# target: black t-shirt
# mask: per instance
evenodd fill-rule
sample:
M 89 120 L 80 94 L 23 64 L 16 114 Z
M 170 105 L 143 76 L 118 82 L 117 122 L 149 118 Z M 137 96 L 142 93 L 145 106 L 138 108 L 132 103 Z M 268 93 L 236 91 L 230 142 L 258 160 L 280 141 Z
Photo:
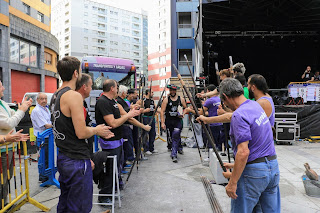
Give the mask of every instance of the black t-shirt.
M 150 108 L 150 112 L 144 113 L 145 116 L 153 116 L 154 111 L 155 109 L 154 100 L 150 99 L 145 99 L 144 102 L 144 108 L 147 109 L 145 108 Z
M 311 80 L 314 75 L 311 71 L 310 73 L 305 73 L 305 76 L 303 80 L 306 81 L 307 81 Z
M 119 108 L 118 107 L 117 103 L 113 98 L 112 100 L 103 95 L 97 100 L 95 107 L 95 116 L 97 124 L 97 125 L 102 124 L 109 125 L 105 122 L 104 117 L 106 115 L 108 115 L 113 114 L 115 119 L 119 119 L 121 117 Z M 109 139 L 102 138 L 105 140 L 108 141 L 120 140 L 122 137 L 122 126 L 119 127 L 111 129 L 115 136 Z
M 121 97 L 117 97 L 116 101 L 120 104 L 127 113 L 130 111 L 130 107 L 128 105 Z M 125 123 L 126 124 L 130 124 L 127 120 Z

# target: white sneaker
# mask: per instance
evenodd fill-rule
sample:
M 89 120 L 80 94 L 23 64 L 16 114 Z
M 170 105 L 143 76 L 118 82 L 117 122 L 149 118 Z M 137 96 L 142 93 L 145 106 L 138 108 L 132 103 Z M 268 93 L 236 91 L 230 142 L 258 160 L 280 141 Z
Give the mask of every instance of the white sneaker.
M 151 152 L 153 153 L 158 153 L 158 149 L 157 151 L 156 149 Z
M 202 161 L 209 162 L 211 160 L 208 158 L 206 158 Z
M 152 155 L 152 152 L 148 151 L 144 153 L 147 155 Z

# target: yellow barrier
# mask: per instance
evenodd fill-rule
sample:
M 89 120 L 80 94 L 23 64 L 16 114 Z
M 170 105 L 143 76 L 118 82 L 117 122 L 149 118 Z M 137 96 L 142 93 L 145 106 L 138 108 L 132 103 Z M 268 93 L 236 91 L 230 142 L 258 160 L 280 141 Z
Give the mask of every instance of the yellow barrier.
M 18 194 L 17 181 L 15 161 L 14 155 L 15 153 L 15 146 L 12 147 L 12 155 L 13 173 L 14 191 L 15 197 L 12 201 L 11 193 L 10 172 L 9 149 L 8 145 L 13 143 L 6 143 L 6 160 L 7 170 L 8 188 L 9 204 L 5 205 L 3 196 L 1 196 L 2 200 L 1 201 L 1 208 L 0 213 L 7 212 L 5 211 L 9 210 L 9 212 L 14 212 L 18 210 L 25 204 L 28 202 L 33 205 L 46 212 L 50 209 L 42 204 L 30 197 L 29 183 L 28 164 L 27 146 L 25 141 L 23 141 L 23 157 L 25 173 L 25 190 L 23 190 L 23 178 L 22 171 L 21 150 L 21 146 L 19 141 L 18 144 L 18 148 L 20 176 L 19 181 L 20 179 L 21 190 L 19 196 Z M 2 161 L 0 160 L 1 181 L 2 195 L 3 195 L 4 184 L 4 180 L 3 169 Z M 11 209 L 9 208 L 14 207 Z
M 166 140 L 160 137 L 160 130 L 161 126 L 160 128 L 159 115 L 157 114 L 155 115 L 156 119 L 156 124 L 158 128 L 157 127 L 157 132 L 155 140 L 159 139 L 163 141 L 164 142 L 166 142 Z

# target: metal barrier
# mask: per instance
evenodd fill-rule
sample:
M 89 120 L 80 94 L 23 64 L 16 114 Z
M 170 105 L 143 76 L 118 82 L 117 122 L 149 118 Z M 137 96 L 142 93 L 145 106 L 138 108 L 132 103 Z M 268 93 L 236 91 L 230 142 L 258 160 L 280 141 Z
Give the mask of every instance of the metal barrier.
M 60 184 L 58 180 L 54 177 L 57 171 L 57 167 L 55 165 L 55 154 L 54 149 L 55 151 L 54 141 L 54 137 L 52 128 L 51 128 L 44 131 L 40 134 L 38 132 L 37 141 L 37 145 L 40 149 L 40 156 L 38 164 L 39 174 L 42 176 L 48 177 L 48 180 L 41 184 L 40 186 L 43 187 L 50 185 L 54 185 L 60 188 Z M 46 168 L 46 164 L 45 160 L 47 156 L 46 157 L 45 149 L 40 148 L 44 146 L 45 146 L 45 139 L 48 138 L 48 168 Z M 57 147 L 56 154 L 57 156 L 58 154 L 58 149 Z
M 19 166 L 20 176 L 16 177 L 16 164 L 14 155 L 16 150 L 15 149 L 15 143 L 9 142 L 2 145 L 6 145 L 6 164 L 7 168 L 5 174 L 4 167 L 2 164 L 2 160 L 0 160 L 1 184 L 1 208 L 0 213 L 7 212 L 5 211 L 14 212 L 19 210 L 22 206 L 28 202 L 33 205 L 46 212 L 49 211 L 49 208 L 30 197 L 29 183 L 28 162 L 27 146 L 25 141 L 23 141 L 23 158 L 24 164 L 22 164 L 21 151 L 21 146 L 19 141 L 18 146 Z M 4 189 L 8 186 L 8 195 L 5 195 L 9 200 L 8 204 L 5 205 Z M 15 197 L 16 198 L 12 199 L 11 190 L 11 182 L 15 183 L 14 184 L 14 191 Z M 13 180 L 11 180 L 10 168 L 11 163 L 13 168 Z M 13 144 L 12 151 L 12 157 L 9 157 L 9 148 L 11 152 L 11 147 L 8 146 Z M 20 182 L 20 188 L 21 186 L 20 194 L 18 194 L 17 182 Z M 4 177 L 7 176 L 7 182 L 5 182 Z M 22 168 L 24 165 L 24 175 L 23 175 Z M 25 189 L 23 189 L 23 183 L 25 183 Z M 15 205 L 11 210 L 10 208 L 14 205 Z M 23 176 L 26 178 L 23 180 Z M 25 198 L 22 200 L 20 199 Z M 12 160 L 12 162 L 9 161 Z

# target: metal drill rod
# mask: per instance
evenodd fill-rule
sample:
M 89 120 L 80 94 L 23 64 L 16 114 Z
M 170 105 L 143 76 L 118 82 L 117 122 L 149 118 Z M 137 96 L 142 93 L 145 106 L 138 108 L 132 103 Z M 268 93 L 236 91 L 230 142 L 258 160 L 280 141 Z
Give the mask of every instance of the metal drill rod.
M 213 137 L 212 138 L 208 130 L 204 124 L 203 122 L 200 122 L 203 128 L 208 139 L 211 144 L 217 158 L 224 172 L 226 172 L 227 171 L 224 165 L 220 155 L 219 154 L 216 148 Z M 200 116 L 198 109 L 197 109 L 194 101 L 191 95 L 187 90 L 184 82 L 181 76 L 179 71 L 173 63 L 173 67 L 181 84 L 185 91 L 196 113 L 196 116 Z
M 199 146 L 199 145 L 195 132 L 194 124 L 192 120 L 190 115 L 188 115 L 188 116 L 192 129 L 196 143 L 200 158 L 202 164 L 203 161 L 201 153 Z M 186 98 L 184 89 L 182 87 L 182 92 L 185 100 L 186 102 Z

